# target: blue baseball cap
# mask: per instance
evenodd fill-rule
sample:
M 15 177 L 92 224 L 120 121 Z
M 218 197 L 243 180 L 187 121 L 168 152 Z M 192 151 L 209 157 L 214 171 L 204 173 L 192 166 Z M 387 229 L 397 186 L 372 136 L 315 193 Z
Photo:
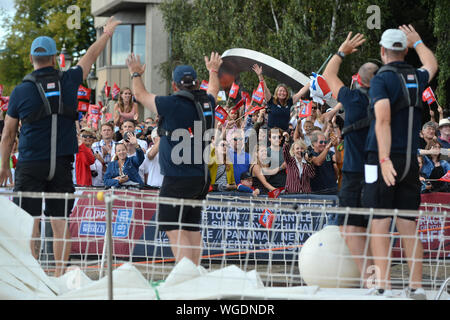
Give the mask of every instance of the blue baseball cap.
M 193 67 L 188 65 L 179 65 L 174 69 L 173 74 L 173 81 L 176 83 L 181 83 L 182 79 L 186 77 L 190 77 L 194 80 L 198 79 L 197 78 L 197 74 Z
M 56 45 L 55 41 L 51 38 L 46 36 L 40 36 L 33 40 L 31 47 L 30 54 L 33 56 L 48 56 L 55 55 L 57 54 Z M 43 51 L 41 50 L 37 52 L 35 51 L 39 48 L 44 50 Z

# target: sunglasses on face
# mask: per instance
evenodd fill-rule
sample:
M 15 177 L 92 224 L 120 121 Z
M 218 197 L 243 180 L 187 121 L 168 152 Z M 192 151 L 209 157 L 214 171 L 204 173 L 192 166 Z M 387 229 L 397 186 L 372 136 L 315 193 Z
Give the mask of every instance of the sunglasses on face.
M 88 139 L 87 138 L 95 139 L 95 136 L 91 135 L 82 135 L 82 138 Z
M 234 141 L 241 141 L 244 139 L 242 138 L 233 138 Z
M 316 107 L 312 107 L 312 110 L 317 110 L 319 108 Z
M 326 144 L 329 142 L 326 140 L 321 140 L 320 139 L 319 144 Z

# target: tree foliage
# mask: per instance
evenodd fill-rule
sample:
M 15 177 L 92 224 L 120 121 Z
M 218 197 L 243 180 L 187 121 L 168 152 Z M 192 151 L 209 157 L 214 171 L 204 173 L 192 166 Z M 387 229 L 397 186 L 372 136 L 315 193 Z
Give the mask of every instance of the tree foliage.
M 203 80 L 207 78 L 203 57 L 213 51 L 221 53 L 231 48 L 246 48 L 264 53 L 280 60 L 307 75 L 318 70 L 330 54 L 335 52 L 350 31 L 363 33 L 367 39 L 358 52 L 345 59 L 340 71 L 340 77 L 346 84 L 350 83 L 352 74 L 356 73 L 362 63 L 369 61 L 381 64 L 380 57 L 379 40 L 383 31 L 388 28 L 396 28 L 402 24 L 412 23 L 421 35 L 424 41 L 436 54 L 440 67 L 438 78 L 438 92 L 441 105 L 445 106 L 446 100 L 445 90 L 448 86 L 450 65 L 448 39 L 450 1 L 424 0 L 419 4 L 404 0 L 363 0 L 359 1 L 343 0 L 229 0 L 225 1 L 211 0 L 166 0 L 161 6 L 166 28 L 170 36 L 171 53 L 168 61 L 161 65 L 162 74 L 169 81 L 171 77 L 171 71 L 176 63 L 187 63 L 193 65 Z M 375 3 L 380 9 L 380 29 L 368 29 L 367 21 L 371 14 L 367 12 L 367 8 Z M 249 89 L 257 86 L 257 76 L 249 72 L 240 75 L 241 83 Z M 413 52 L 407 55 L 407 61 L 416 66 L 421 66 L 417 54 Z M 273 80 L 268 80 L 269 88 L 273 88 L 277 83 Z
M 56 42 L 58 51 L 65 45 L 66 49 L 74 58 L 75 64 L 81 55 L 95 40 L 95 30 L 93 24 L 93 18 L 90 14 L 90 0 L 15 0 L 16 14 L 10 18 L 3 17 L 3 25 L 8 32 L 8 36 L 2 40 L 2 46 L 4 49 L 0 54 L 0 83 L 5 86 L 5 95 L 8 95 L 15 86 L 20 83 L 22 78 L 32 70 L 29 55 L 31 43 L 38 36 L 45 35 L 53 38 Z M 77 5 L 80 9 L 80 28 L 69 28 L 67 21 L 74 12 L 67 14 L 67 8 L 72 5 Z

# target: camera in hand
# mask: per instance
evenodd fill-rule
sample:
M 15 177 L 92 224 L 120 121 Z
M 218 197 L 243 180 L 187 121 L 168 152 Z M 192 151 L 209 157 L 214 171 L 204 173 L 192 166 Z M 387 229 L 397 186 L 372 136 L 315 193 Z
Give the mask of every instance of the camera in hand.
M 123 135 L 123 140 L 127 142 L 131 141 L 130 140 L 130 136 L 133 134 L 130 132 L 125 132 Z

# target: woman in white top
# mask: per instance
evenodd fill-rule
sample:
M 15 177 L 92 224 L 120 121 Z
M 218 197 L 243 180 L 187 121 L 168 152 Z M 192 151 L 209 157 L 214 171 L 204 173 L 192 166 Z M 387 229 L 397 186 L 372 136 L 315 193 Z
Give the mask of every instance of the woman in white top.
M 159 148 L 160 138 L 157 133 L 157 128 L 154 128 L 151 133 L 151 137 L 153 144 L 148 150 L 143 164 L 146 184 L 150 186 L 160 188 L 162 184 L 163 178 L 160 172 L 159 157 Z

